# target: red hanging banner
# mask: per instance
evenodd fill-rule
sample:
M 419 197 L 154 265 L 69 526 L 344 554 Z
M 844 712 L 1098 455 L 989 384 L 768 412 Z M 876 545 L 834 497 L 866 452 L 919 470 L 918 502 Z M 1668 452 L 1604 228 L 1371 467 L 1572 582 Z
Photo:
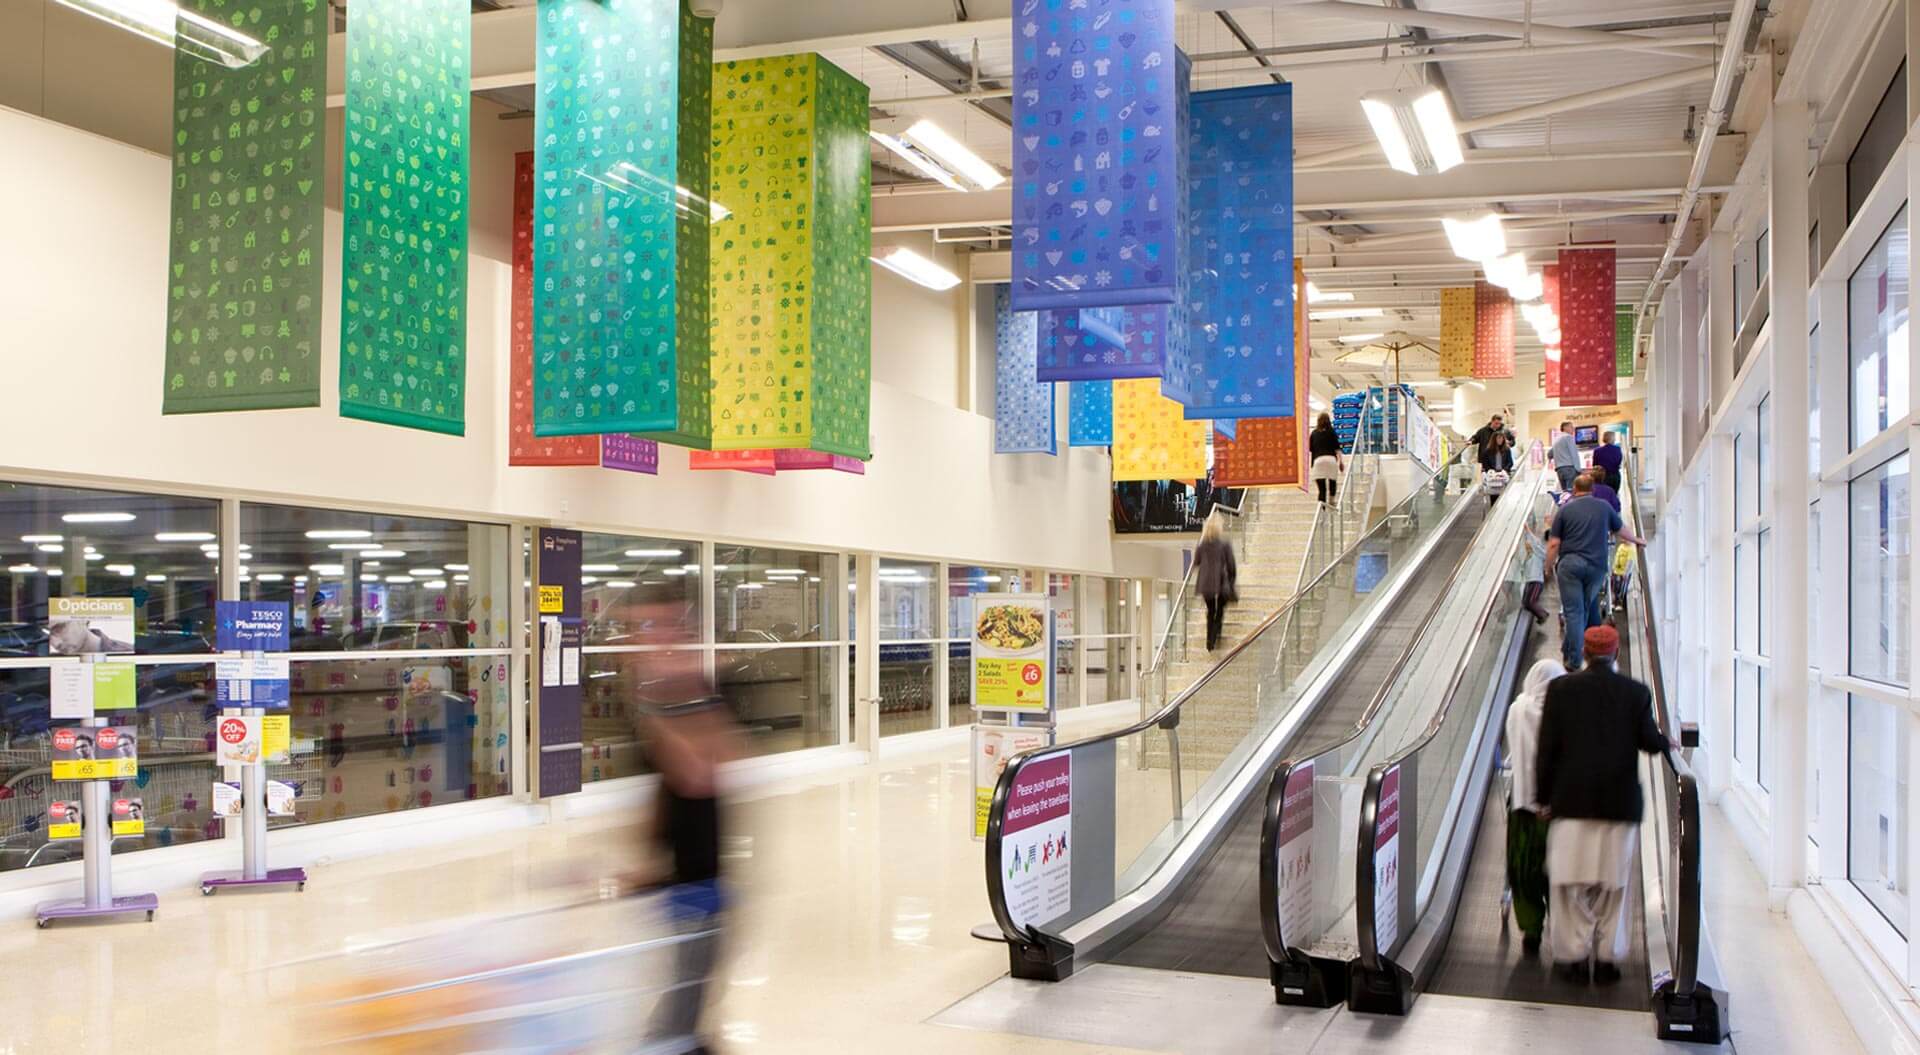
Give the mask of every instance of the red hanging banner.
M 1610 245 L 1596 248 L 1568 249 L 1560 251 L 1559 317 L 1561 325 L 1560 398 L 1563 406 L 1600 406 L 1614 403 L 1617 397 L 1616 294 L 1616 250 Z
M 598 466 L 602 460 L 600 436 L 588 435 L 544 439 L 533 436 L 533 342 L 532 338 L 533 270 L 534 152 L 515 154 L 511 264 L 509 466 Z
M 689 468 L 693 470 L 736 470 L 770 476 L 776 473 L 775 453 L 769 449 L 743 449 L 739 450 L 709 451 L 689 450 Z
M 1512 299 L 1506 290 L 1490 283 L 1476 282 L 1475 289 L 1474 345 L 1472 375 L 1481 379 L 1511 378 L 1514 373 L 1514 307 Z
M 1549 398 L 1559 398 L 1561 389 L 1562 346 L 1564 339 L 1564 328 L 1561 337 L 1562 344 L 1546 344 L 1544 358 L 1544 394 Z M 1543 266 L 1543 301 L 1551 310 L 1552 317 L 1557 320 L 1560 316 L 1560 292 L 1561 288 L 1560 269 L 1556 263 Z

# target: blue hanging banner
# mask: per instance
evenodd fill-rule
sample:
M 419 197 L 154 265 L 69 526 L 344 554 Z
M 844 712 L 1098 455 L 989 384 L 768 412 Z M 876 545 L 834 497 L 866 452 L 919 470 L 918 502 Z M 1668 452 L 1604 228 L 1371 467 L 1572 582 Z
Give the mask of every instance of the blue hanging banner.
M 1054 385 L 1036 380 L 1039 315 L 1031 312 L 1013 312 L 1006 286 L 995 286 L 996 339 L 996 372 L 994 434 L 996 454 L 1026 453 L 1057 454 Z
M 1113 424 L 1112 381 L 1075 381 L 1069 385 L 1069 446 L 1110 446 L 1113 441 Z
M 1176 278 L 1182 267 L 1174 213 L 1181 194 L 1177 182 L 1177 159 L 1185 153 L 1174 128 L 1177 57 L 1174 0 L 1028 0 L 1015 18 L 1013 307 L 1017 310 L 1169 303 L 1174 299 Z
M 1039 313 L 1040 332 L 1036 379 L 1049 382 L 1162 377 L 1172 304 L 1123 308 L 1066 309 Z
M 1219 418 L 1212 421 L 1214 431 L 1220 436 L 1229 441 L 1237 441 L 1238 419 L 1230 418 Z
M 1189 167 L 1189 338 L 1186 361 L 1168 366 L 1166 394 L 1185 403 L 1187 418 L 1285 417 L 1294 413 L 1294 358 L 1292 85 L 1270 84 L 1194 94 L 1191 99 Z

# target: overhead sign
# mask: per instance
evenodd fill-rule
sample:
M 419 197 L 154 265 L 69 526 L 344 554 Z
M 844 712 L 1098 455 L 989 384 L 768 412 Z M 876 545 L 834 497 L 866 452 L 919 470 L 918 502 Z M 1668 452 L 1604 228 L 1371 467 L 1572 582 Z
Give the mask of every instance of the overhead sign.
M 114 727 L 56 726 L 51 733 L 51 775 L 55 781 L 72 780 L 121 779 L 136 777 L 138 770 L 138 732 L 130 727 Z
M 290 647 L 290 606 L 283 602 L 223 601 L 217 602 L 216 623 L 217 648 L 221 651 L 287 651 Z
M 1017 928 L 1045 924 L 1066 914 L 1071 908 L 1071 861 L 1070 854 L 1072 754 L 1062 752 L 1026 762 L 1016 774 L 1008 797 L 1001 835 L 1001 879 L 1008 911 Z
M 1052 677 L 1052 634 L 1047 597 L 1037 594 L 994 595 L 990 603 L 979 604 L 973 623 L 970 649 L 974 708 L 978 710 L 1044 713 L 1050 710 Z
M 49 649 L 52 655 L 125 654 L 134 652 L 136 607 L 133 598 L 54 597 L 48 599 L 48 619 Z

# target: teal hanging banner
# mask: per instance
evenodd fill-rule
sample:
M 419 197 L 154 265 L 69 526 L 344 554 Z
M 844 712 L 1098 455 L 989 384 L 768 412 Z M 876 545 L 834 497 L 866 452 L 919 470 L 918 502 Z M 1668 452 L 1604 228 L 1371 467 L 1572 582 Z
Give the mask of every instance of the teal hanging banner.
M 710 327 L 711 286 L 709 274 L 711 226 L 731 214 L 725 207 L 712 201 L 711 161 L 713 20 L 692 15 L 685 0 L 679 0 L 678 119 L 678 174 L 684 207 L 678 212 L 676 238 L 677 428 L 650 434 L 654 439 L 696 449 L 712 448 L 712 375 Z
M 164 410 L 166 414 L 319 406 L 320 401 L 321 283 L 327 12 L 319 0 L 182 0 L 181 9 L 258 44 L 258 58 L 239 66 L 243 53 L 220 57 L 183 45 L 174 52 L 172 190 Z
M 536 437 L 676 429 L 676 218 L 694 204 L 680 195 L 678 170 L 679 0 L 540 0 L 536 55 L 534 397 Z
M 343 212 L 344 248 L 342 298 L 341 412 L 343 416 L 458 435 L 464 432 L 470 93 L 470 4 L 465 0 L 355 0 L 347 31 Z

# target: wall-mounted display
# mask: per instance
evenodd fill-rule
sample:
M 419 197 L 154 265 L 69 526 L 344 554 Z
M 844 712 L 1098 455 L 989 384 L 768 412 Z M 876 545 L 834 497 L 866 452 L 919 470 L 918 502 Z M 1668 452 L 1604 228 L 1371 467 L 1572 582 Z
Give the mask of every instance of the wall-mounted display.
M 1563 338 L 1560 368 L 1560 396 L 1563 406 L 1608 405 L 1617 400 L 1616 250 L 1612 245 L 1596 248 L 1560 250 L 1559 314 Z
M 1177 59 L 1174 0 L 1085 0 L 1075 3 L 1026 3 L 1016 10 L 1014 22 L 1014 188 L 1013 305 L 1021 310 L 1172 302 L 1182 262 L 1174 213 L 1179 204 L 1177 159 L 1185 152 L 1175 133 Z
M 710 270 L 713 284 L 713 446 L 717 449 L 807 448 L 859 458 L 870 457 L 870 202 L 867 87 L 815 54 L 730 62 L 714 66 L 712 196 L 733 214 L 713 227 Z
M 1039 313 L 1012 311 L 1007 287 L 995 286 L 995 364 L 994 452 L 1057 454 L 1054 384 L 1036 380 Z
M 342 416 L 457 435 L 464 433 L 467 280 L 471 6 L 463 0 L 357 0 L 347 30 L 340 389 Z
M 1115 436 L 1112 446 L 1112 478 L 1116 481 L 1139 480 L 1193 480 L 1207 476 L 1207 422 L 1185 419 L 1181 405 L 1163 396 L 1155 379 L 1130 379 L 1114 383 L 1114 414 Z
M 1113 439 L 1113 382 L 1105 380 L 1097 381 L 1077 381 L 1069 384 L 1069 446 L 1109 446 Z
M 509 349 L 510 360 L 509 419 L 509 465 L 532 466 L 588 466 L 598 464 L 601 454 L 598 436 L 536 437 L 533 424 L 534 362 L 533 325 L 535 156 L 531 151 L 516 154 L 512 232 L 512 264 Z
M 1472 287 L 1454 287 L 1440 289 L 1440 315 L 1441 345 L 1439 355 L 1439 369 L 1442 377 L 1451 378 L 1466 377 L 1473 372 L 1476 346 L 1476 289 Z
M 1485 282 L 1476 282 L 1474 289 L 1475 303 L 1473 377 L 1484 379 L 1510 379 L 1514 373 L 1514 304 L 1509 294 L 1504 288 Z
M 180 9 L 226 25 L 270 45 L 254 63 L 238 68 L 200 59 L 183 47 L 173 54 L 171 218 L 169 229 L 168 312 L 163 414 L 319 406 L 320 398 L 321 289 L 327 9 L 303 0 L 183 0 Z

